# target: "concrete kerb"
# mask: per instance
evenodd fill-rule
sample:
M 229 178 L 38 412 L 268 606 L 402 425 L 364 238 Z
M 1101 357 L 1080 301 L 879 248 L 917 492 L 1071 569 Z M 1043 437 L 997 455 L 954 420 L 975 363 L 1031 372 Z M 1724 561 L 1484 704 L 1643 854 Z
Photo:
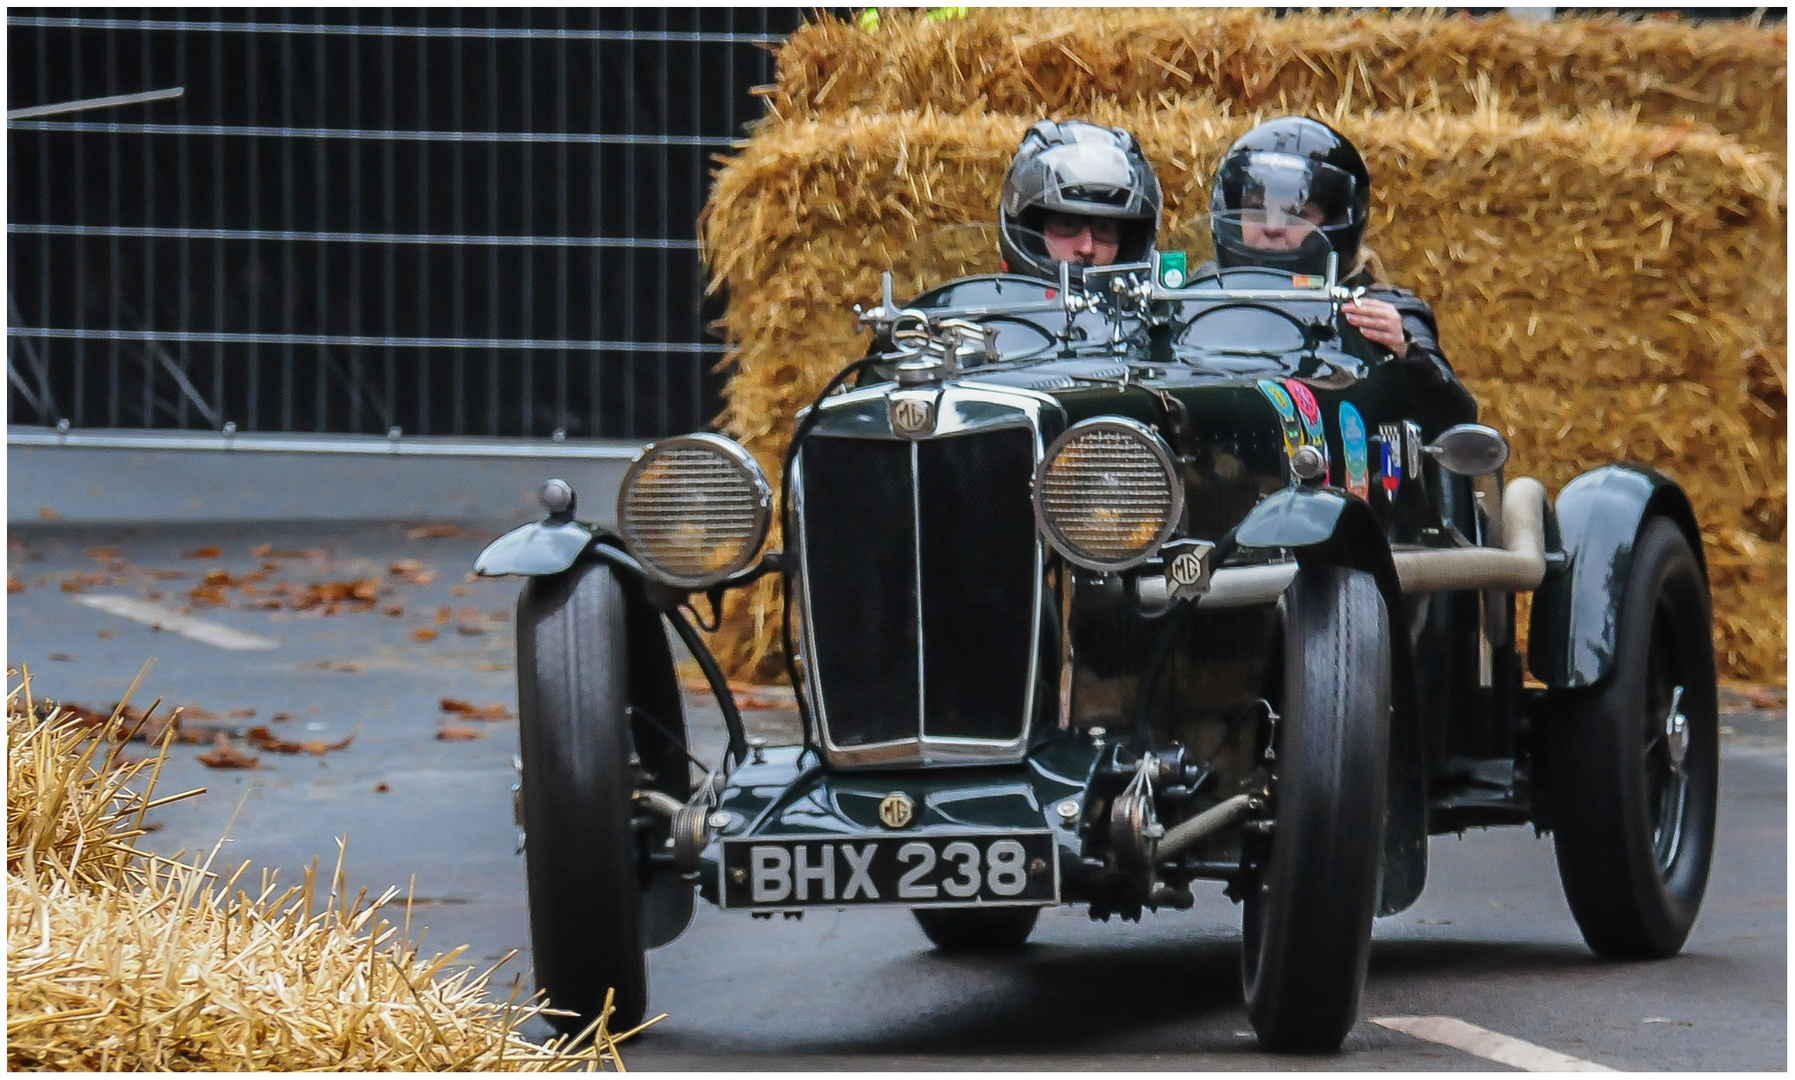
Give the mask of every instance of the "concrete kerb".
M 566 441 L 406 436 L 395 437 L 104 430 L 67 431 L 9 426 L 7 440 L 7 523 L 12 528 L 55 522 L 71 524 L 155 524 L 282 521 L 524 521 L 540 515 L 536 494 L 544 480 L 560 476 L 577 490 L 580 518 L 611 526 L 620 479 L 642 444 L 603 440 Z

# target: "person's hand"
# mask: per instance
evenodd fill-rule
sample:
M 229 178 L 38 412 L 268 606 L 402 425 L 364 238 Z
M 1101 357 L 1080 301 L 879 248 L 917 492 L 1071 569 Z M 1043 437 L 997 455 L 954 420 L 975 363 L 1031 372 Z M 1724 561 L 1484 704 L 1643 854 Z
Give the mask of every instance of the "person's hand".
M 1398 358 L 1406 357 L 1407 345 L 1399 312 L 1393 305 L 1385 301 L 1361 297 L 1346 304 L 1343 309 L 1345 317 L 1367 340 L 1386 347 Z

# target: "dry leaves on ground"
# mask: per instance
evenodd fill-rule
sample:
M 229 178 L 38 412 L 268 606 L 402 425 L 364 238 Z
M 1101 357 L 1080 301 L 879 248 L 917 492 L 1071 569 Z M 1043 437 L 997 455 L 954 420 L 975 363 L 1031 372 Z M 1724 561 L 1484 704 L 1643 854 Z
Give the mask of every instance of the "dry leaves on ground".
M 256 769 L 260 767 L 258 758 L 238 750 L 232 746 L 229 736 L 222 731 L 214 734 L 214 749 L 198 756 L 198 760 L 209 768 L 220 769 Z
M 457 725 L 446 725 L 439 728 L 434 737 L 440 741 L 469 741 L 486 738 L 488 733 L 479 730 Z
M 246 740 L 258 750 L 284 754 L 308 753 L 317 756 L 348 748 L 359 733 L 359 726 L 346 737 L 336 742 L 326 742 L 322 740 L 300 741 L 285 740 L 275 735 L 266 726 L 258 726 L 250 729 L 245 735 Z
M 445 713 L 458 715 L 461 719 L 473 721 L 500 721 L 513 719 L 513 715 L 503 703 L 495 703 L 483 706 L 476 706 L 464 701 L 447 697 L 439 699 L 440 708 Z

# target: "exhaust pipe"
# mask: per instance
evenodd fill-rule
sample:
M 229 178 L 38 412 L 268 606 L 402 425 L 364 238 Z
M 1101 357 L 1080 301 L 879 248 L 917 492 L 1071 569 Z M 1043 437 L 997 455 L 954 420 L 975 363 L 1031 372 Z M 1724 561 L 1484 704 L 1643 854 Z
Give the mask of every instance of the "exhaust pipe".
M 1497 518 L 1502 546 L 1394 551 L 1393 557 L 1402 593 L 1409 594 L 1467 590 L 1532 591 L 1542 583 L 1546 568 L 1544 535 L 1545 489 L 1539 481 L 1524 476 L 1508 484 Z M 1248 606 L 1276 601 L 1297 573 L 1295 562 L 1261 566 L 1219 568 L 1212 572 L 1210 591 L 1201 597 L 1197 607 L 1211 609 Z M 1163 593 L 1163 583 L 1156 578 L 1142 578 L 1141 587 L 1144 600 L 1155 586 Z

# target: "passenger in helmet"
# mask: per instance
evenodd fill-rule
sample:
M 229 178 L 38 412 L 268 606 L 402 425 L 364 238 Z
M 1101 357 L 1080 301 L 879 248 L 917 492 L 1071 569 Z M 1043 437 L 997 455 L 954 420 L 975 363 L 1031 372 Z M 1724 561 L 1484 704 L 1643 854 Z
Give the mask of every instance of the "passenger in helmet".
M 1134 136 L 1125 131 L 1084 122 L 1043 120 L 1033 125 L 1025 135 L 1007 173 L 1000 198 L 1000 246 L 1006 271 L 1057 281 L 1061 262 L 1071 265 L 1076 280 L 1083 268 L 1146 261 L 1156 239 L 1162 204 L 1161 186 Z
M 1366 288 L 1366 294 L 1343 311 L 1347 323 L 1367 341 L 1386 350 L 1406 367 L 1424 432 L 1429 438 L 1452 424 L 1476 420 L 1476 402 L 1457 379 L 1439 347 L 1437 325 L 1430 306 L 1410 292 L 1386 281 L 1380 259 L 1362 242 L 1369 212 L 1371 177 L 1361 157 L 1349 141 L 1322 122 L 1300 117 L 1281 117 L 1257 126 L 1234 143 L 1218 167 L 1211 191 L 1211 226 L 1217 263 L 1221 266 L 1262 266 L 1303 274 L 1324 275 L 1329 251 L 1337 253 L 1341 285 Z

